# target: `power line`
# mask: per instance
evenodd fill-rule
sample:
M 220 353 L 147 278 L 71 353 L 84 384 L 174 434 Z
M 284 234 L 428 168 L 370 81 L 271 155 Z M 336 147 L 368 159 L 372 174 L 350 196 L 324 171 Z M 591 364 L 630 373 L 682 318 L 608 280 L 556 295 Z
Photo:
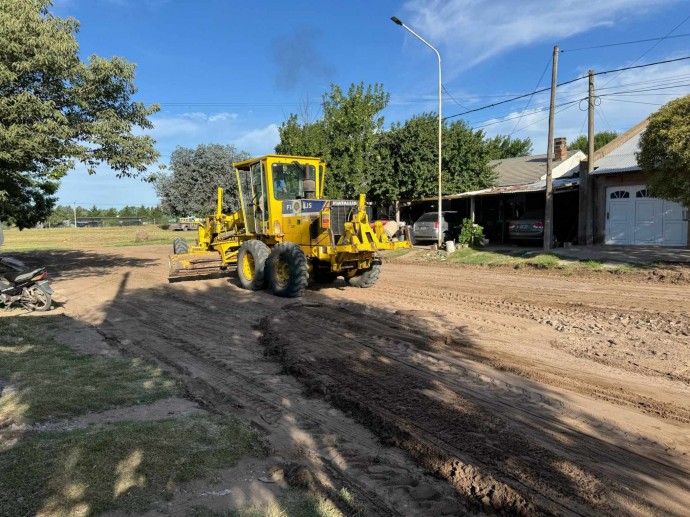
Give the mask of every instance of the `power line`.
M 690 19 L 690 15 L 685 18 L 664 36 L 632 62 L 631 65 L 633 65 L 636 63 L 655 48 L 663 41 L 671 36 L 672 33 L 681 26 L 689 19 Z M 613 76 L 608 82 L 603 85 L 605 86 L 615 79 Z
M 573 52 L 594 49 L 604 48 L 618 46 L 641 43 L 656 41 L 660 42 L 666 39 L 682 38 L 690 36 L 690 33 L 686 33 L 684 34 L 676 35 L 672 36 L 668 36 L 630 41 L 607 44 L 569 49 L 560 50 L 561 53 L 568 52 Z
M 657 103 L 652 103 L 648 102 L 638 101 L 619 99 L 607 99 L 607 101 L 621 102 L 626 103 L 638 104 L 647 105 L 658 106 L 662 106 L 665 104 Z
M 505 100 L 456 114 L 444 117 L 443 120 L 453 118 L 493 107 L 504 104 L 539 93 L 551 90 L 549 87 L 531 93 L 527 93 Z M 658 65 L 681 61 L 690 59 L 690 56 L 684 56 L 684 57 L 654 62 L 641 65 L 629 66 L 616 69 L 608 70 L 594 73 L 595 76 L 635 69 Z M 586 78 L 589 76 L 583 76 L 561 83 L 557 84 L 557 86 L 564 86 Z
M 535 87 L 532 95 L 530 96 L 520 117 L 516 123 L 514 128 L 510 135 L 511 136 L 514 134 L 522 118 L 522 114 L 526 111 L 530 104 L 533 98 L 536 91 L 539 87 L 544 76 L 551 62 L 551 58 L 549 58 L 545 66 Z
M 548 114 L 547 117 L 542 118 L 517 130 L 516 132 L 518 132 L 528 128 L 541 122 L 545 121 L 549 118 Z M 555 113 L 556 114 L 560 113 L 569 109 L 576 105 L 576 101 L 566 106 L 559 110 L 556 110 Z
M 459 106 L 462 108 L 467 110 L 468 108 L 457 101 L 446 88 L 445 85 L 442 85 L 443 91 L 445 91 L 448 96 Z
M 487 124 L 477 125 L 473 125 L 473 129 L 479 129 L 485 127 L 502 123 L 519 118 L 523 115 L 522 114 L 504 118 L 502 118 L 497 120 L 493 119 L 487 119 Z M 556 108 L 563 107 L 569 107 L 578 103 L 580 99 L 568 102 L 557 105 Z M 533 111 L 528 115 L 532 115 L 544 112 L 549 110 L 548 106 Z

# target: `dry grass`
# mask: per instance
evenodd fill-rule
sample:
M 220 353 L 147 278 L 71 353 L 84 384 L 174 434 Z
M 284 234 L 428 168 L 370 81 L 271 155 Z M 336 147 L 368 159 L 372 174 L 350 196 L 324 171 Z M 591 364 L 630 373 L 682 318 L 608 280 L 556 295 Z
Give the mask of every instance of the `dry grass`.
M 154 422 L 126 422 L 66 432 L 30 432 L 14 447 L 0 455 L 0 515 L 9 517 L 31 515 L 59 516 L 76 515 L 94 515 L 117 508 L 127 514 L 154 509 L 166 511 L 165 501 L 172 497 L 180 483 L 212 475 L 214 469 L 234 466 L 240 458 L 247 456 L 263 457 L 265 453 L 256 434 L 231 416 L 204 416 Z
M 0 398 L 0 421 L 9 420 L 19 423 L 43 422 L 52 419 L 59 419 L 120 406 L 152 402 L 158 399 L 180 394 L 180 388 L 158 368 L 139 359 L 104 359 L 80 354 L 46 337 L 38 318 L 15 318 L 5 317 L 0 319 L 0 378 L 13 388 Z
M 86 249 L 113 246 L 123 246 L 171 243 L 174 237 L 185 237 L 191 240 L 195 240 L 196 232 L 175 232 L 152 225 L 104 228 L 59 228 L 27 229 L 20 231 L 15 228 L 4 230 L 5 242 L 2 248 L 2 252 L 21 251 L 71 249 Z

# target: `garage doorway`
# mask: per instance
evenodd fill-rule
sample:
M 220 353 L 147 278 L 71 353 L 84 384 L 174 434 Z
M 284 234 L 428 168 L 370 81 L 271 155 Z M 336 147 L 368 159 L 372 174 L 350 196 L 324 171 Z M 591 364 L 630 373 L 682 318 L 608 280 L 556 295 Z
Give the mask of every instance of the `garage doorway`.
M 637 245 L 687 246 L 688 221 L 683 218 L 684 209 L 680 204 L 669 201 L 651 197 L 645 185 L 607 187 L 606 196 L 606 244 Z

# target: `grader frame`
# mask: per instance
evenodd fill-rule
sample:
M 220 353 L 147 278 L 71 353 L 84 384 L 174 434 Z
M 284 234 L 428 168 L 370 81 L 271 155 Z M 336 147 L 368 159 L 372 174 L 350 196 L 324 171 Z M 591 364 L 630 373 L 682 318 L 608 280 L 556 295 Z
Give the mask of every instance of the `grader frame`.
M 223 190 L 219 187 L 216 211 L 199 226 L 197 244 L 188 248 L 177 239 L 170 260 L 170 277 L 226 268 L 235 264 L 242 284 L 246 289 L 258 290 L 267 285 L 276 295 L 297 296 L 302 295 L 310 275 L 315 281 L 327 283 L 342 275 L 352 286 L 369 287 L 375 283 L 381 271 L 380 250 L 412 247 L 409 232 L 405 231 L 404 240 L 395 242 L 387 235 L 381 223 L 370 224 L 363 193 L 352 205 L 346 221 L 337 228 L 331 226 L 332 201 L 323 197 L 326 166 L 318 158 L 280 155 L 268 155 L 233 164 L 238 187 L 239 209 L 231 214 L 223 214 Z

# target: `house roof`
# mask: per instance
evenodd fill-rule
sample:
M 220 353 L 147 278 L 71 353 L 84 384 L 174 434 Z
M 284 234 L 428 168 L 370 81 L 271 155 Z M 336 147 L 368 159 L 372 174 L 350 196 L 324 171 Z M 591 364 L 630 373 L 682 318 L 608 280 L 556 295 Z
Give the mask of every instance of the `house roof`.
M 594 154 L 594 165 L 592 174 L 597 175 L 636 171 L 641 170 L 637 163 L 636 152 L 639 151 L 639 145 L 641 137 L 649 122 L 649 119 L 645 119 L 598 150 Z M 582 165 L 586 167 L 586 158 Z
M 530 184 L 539 180 L 546 174 L 546 168 L 547 154 L 538 155 L 496 160 L 491 161 L 490 164 L 498 174 L 497 185 L 499 187 Z M 568 150 L 566 160 L 560 161 L 553 161 L 552 166 L 554 170 L 560 165 L 579 152 L 578 150 Z
M 635 171 L 641 170 L 637 162 L 636 154 L 639 150 L 639 145 L 643 131 L 640 131 L 614 150 L 594 162 L 594 169 L 593 174 L 597 175 Z

